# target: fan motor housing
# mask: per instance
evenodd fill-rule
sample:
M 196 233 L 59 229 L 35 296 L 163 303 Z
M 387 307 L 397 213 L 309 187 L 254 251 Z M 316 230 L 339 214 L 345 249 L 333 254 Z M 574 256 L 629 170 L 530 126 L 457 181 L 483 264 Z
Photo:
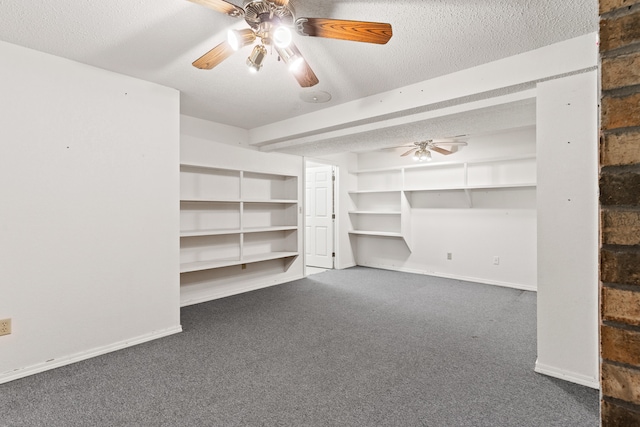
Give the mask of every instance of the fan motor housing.
M 292 25 L 294 20 L 294 15 L 292 6 L 281 1 L 255 0 L 245 1 L 244 7 L 245 13 L 244 17 L 247 24 L 255 30 L 259 29 L 262 23 L 267 22 L 276 21 L 285 25 Z

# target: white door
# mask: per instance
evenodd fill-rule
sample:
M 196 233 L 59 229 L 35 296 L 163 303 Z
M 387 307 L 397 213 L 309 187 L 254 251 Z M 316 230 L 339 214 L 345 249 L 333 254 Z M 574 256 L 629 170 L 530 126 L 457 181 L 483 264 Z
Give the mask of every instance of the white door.
M 305 235 L 306 247 L 306 265 L 315 267 L 328 268 L 333 268 L 333 174 L 333 166 L 329 165 L 307 164 L 306 171 L 306 189 L 305 193 L 306 231 Z

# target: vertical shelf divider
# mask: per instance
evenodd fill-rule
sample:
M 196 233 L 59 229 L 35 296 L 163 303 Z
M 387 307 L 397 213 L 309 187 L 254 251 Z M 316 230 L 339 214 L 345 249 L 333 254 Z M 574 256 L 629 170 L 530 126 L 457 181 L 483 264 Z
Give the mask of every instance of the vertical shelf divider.
M 240 257 L 240 261 L 244 261 L 245 258 L 244 253 L 244 232 L 245 228 L 244 219 L 244 171 L 241 170 L 239 173 L 239 186 L 238 190 L 240 203 L 239 202 L 240 222 L 239 251 Z
M 466 197 L 467 205 L 470 209 L 471 208 L 473 207 L 471 191 L 468 187 L 468 162 L 464 162 L 463 167 L 464 174 L 463 179 L 464 192 Z
M 400 217 L 401 223 L 401 233 L 405 242 L 405 243 L 410 251 L 412 250 L 411 218 L 411 206 L 408 194 L 405 190 L 406 186 L 406 179 L 405 172 L 406 170 L 403 166 L 401 169 L 400 188 L 401 190 L 400 195 L 401 201 L 400 205 L 401 211 Z

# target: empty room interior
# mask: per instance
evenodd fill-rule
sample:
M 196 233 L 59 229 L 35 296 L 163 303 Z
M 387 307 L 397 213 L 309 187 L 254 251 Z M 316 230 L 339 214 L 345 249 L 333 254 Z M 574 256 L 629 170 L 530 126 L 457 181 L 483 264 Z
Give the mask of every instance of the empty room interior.
M 601 69 L 598 3 L 592 0 L 467 2 L 454 1 L 164 0 L 85 2 L 42 1 L 0 3 L 0 172 L 3 200 L 0 213 L 0 411 L 8 416 L 0 425 L 255 425 L 596 426 L 601 418 L 599 145 Z M 634 414 L 638 407 L 631 398 L 620 405 Z M 635 5 L 613 15 L 638 14 Z

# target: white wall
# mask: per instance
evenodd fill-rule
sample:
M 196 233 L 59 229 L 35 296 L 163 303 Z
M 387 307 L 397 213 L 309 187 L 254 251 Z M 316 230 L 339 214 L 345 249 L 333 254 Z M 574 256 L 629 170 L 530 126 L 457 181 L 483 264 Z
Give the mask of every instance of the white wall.
M 598 388 L 598 171 L 597 167 L 598 127 L 597 71 L 540 83 L 538 87 L 537 111 L 538 129 L 537 147 L 538 157 L 538 356 L 535 369 L 539 372 Z
M 293 175 L 298 176 L 298 198 L 300 202 L 298 216 L 298 249 L 301 253 L 285 271 L 282 266 L 282 260 L 263 262 L 258 265 L 248 265 L 245 271 L 240 270 L 241 266 L 183 274 L 181 280 L 181 305 L 187 305 L 283 283 L 304 277 L 303 212 L 303 181 L 304 161 L 302 157 L 276 153 L 267 153 L 241 148 L 245 131 L 186 116 L 181 116 L 181 129 L 180 158 L 181 163 L 266 173 Z
M 356 240 L 357 263 L 361 265 L 405 271 L 531 290 L 536 290 L 536 188 L 528 188 L 481 190 L 472 192 L 472 207 L 468 206 L 463 192 L 414 193 L 410 217 L 411 249 L 400 239 L 370 236 L 362 236 L 352 239 Z M 441 162 L 461 162 L 508 156 L 531 155 L 535 153 L 535 129 L 531 127 L 522 129 L 469 138 L 467 147 L 447 157 L 434 153 L 431 165 Z M 390 151 L 380 151 L 358 155 L 359 169 L 364 169 L 415 164 L 411 157 L 399 157 L 407 148 Z M 493 263 L 494 255 L 500 258 L 499 266 Z M 424 171 L 425 180 L 431 180 L 429 171 Z M 452 253 L 452 260 L 447 259 L 447 253 Z
M 0 339 L 0 383 L 179 331 L 178 215 L 179 93 L 174 90 L 5 43 L 0 41 L 0 202 L 0 318 L 12 317 L 13 333 Z

